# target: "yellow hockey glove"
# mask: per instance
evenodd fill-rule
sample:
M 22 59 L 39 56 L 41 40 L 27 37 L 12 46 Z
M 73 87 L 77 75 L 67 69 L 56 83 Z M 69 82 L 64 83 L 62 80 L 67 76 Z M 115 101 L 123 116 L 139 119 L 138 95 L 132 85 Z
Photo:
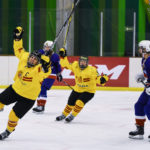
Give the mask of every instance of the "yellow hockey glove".
M 65 49 L 64 48 L 60 48 L 59 52 L 59 56 L 64 58 L 65 57 L 67 56 L 67 53 Z

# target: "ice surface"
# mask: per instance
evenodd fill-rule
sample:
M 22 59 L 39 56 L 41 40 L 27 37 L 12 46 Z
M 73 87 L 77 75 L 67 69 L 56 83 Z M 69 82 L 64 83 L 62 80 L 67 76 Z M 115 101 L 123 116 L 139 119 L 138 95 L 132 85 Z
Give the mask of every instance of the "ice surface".
M 150 122 L 147 120 L 145 127 L 145 136 L 144 140 L 132 140 L 128 138 L 128 132 L 135 129 L 134 123 L 134 104 L 137 100 L 141 92 L 130 92 L 126 91 L 122 92 L 118 91 L 97 91 L 94 98 L 89 102 L 78 116 L 70 123 L 65 123 L 64 121 L 58 122 L 54 121 L 56 116 L 60 115 L 65 106 L 67 102 L 67 99 L 71 91 L 69 90 L 52 90 L 48 92 L 48 100 L 46 106 L 46 110 L 44 114 L 39 115 L 32 113 L 32 109 L 23 119 L 20 120 L 15 132 L 10 135 L 10 137 L 3 141 L 0 141 L 0 150 L 139 150 L 143 149 L 148 150 L 150 146 L 150 141 L 149 143 L 147 137 L 150 133 Z M 9 105 L 11 106 L 6 106 L 4 111 L 0 113 L 0 132 L 4 131 L 6 127 L 9 113 L 13 105 Z

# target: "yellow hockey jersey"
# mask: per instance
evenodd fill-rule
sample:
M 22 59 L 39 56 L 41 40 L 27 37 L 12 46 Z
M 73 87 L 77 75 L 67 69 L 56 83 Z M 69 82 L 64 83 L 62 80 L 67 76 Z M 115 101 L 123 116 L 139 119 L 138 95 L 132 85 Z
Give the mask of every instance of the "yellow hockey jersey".
M 71 65 L 69 62 L 66 56 L 65 58 L 61 58 L 60 61 L 61 66 L 71 70 L 74 73 L 75 77 L 75 85 L 74 89 L 75 91 L 81 93 L 79 92 L 84 92 L 95 93 L 96 89 L 96 84 L 100 84 L 100 77 L 101 77 L 98 73 L 95 67 L 87 65 L 89 66 L 83 70 L 80 69 L 79 64 L 77 61 L 74 61 Z
M 40 92 L 41 88 L 41 82 L 42 82 L 45 77 L 46 79 L 51 72 L 51 68 L 47 73 L 44 73 L 41 67 L 41 64 L 37 65 L 34 67 L 29 68 L 27 67 L 27 63 L 29 55 L 29 53 L 25 51 L 23 47 L 23 43 L 22 39 L 19 41 L 15 41 L 14 39 L 14 44 L 13 44 L 15 56 L 18 57 L 19 61 L 19 62 L 16 74 L 14 79 L 14 83 L 12 84 L 12 88 L 14 89 L 16 93 L 23 97 L 33 100 L 36 100 Z

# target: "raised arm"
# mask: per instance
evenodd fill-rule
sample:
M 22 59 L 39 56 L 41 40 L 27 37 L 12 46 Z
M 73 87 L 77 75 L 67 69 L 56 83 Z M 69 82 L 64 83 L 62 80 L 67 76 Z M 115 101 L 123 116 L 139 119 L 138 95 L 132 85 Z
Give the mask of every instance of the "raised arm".
M 19 58 L 20 59 L 23 53 L 28 53 L 26 52 L 25 51 L 23 47 L 23 43 L 22 36 L 24 31 L 22 27 L 16 27 L 16 28 L 13 32 L 13 37 L 14 39 L 13 44 L 14 52 L 15 56 Z
M 65 68 L 69 69 L 73 71 L 73 64 L 71 63 L 69 63 L 67 56 L 66 50 L 63 48 L 62 47 L 59 51 L 60 61 L 61 66 Z

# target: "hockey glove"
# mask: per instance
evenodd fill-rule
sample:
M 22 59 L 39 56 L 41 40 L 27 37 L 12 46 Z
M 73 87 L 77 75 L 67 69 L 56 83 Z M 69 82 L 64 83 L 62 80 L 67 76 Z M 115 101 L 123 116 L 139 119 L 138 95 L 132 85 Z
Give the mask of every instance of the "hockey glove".
M 47 73 L 49 70 L 50 66 L 50 62 L 47 62 L 42 59 L 41 60 L 42 67 L 45 73 Z
M 65 49 L 63 48 L 62 47 L 59 51 L 59 56 L 64 58 L 65 57 L 67 56 L 67 53 Z
M 136 75 L 135 78 L 136 82 L 139 83 L 144 81 L 145 79 L 144 74 L 142 73 L 140 73 Z
M 19 40 L 22 39 L 23 33 L 24 31 L 22 27 L 18 26 L 17 28 L 16 26 L 16 30 L 15 28 L 13 32 L 13 37 L 15 40 Z
M 60 72 L 59 74 L 58 72 L 57 77 L 57 81 L 60 82 L 64 79 L 63 78 Z
M 108 80 L 108 76 L 107 75 L 103 75 L 100 79 L 100 84 L 102 84 L 102 85 L 106 83 Z

